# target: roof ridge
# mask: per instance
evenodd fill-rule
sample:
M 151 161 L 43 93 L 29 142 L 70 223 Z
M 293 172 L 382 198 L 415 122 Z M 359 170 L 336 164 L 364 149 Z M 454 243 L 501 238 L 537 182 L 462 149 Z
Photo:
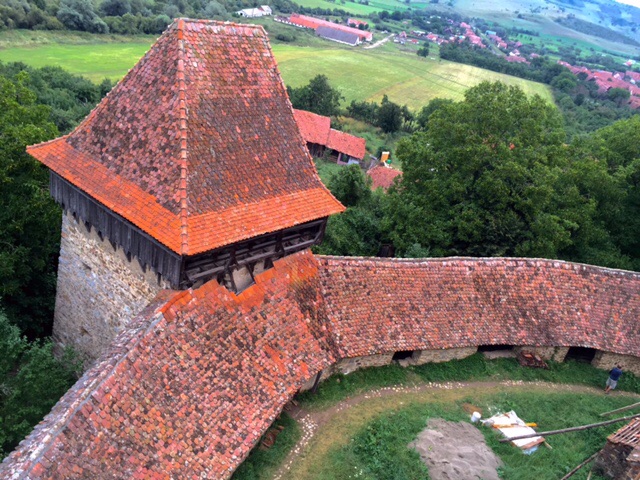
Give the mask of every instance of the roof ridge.
M 178 65 L 177 69 L 178 91 L 179 127 L 180 131 L 180 176 L 179 191 L 181 234 L 181 254 L 188 254 L 188 227 L 187 188 L 187 169 L 188 165 L 187 158 L 187 106 L 186 97 L 185 68 L 184 64 L 185 60 L 184 35 L 184 19 L 179 19 L 177 23 L 178 47 Z
M 178 30 L 185 30 L 185 23 L 192 24 L 208 25 L 210 26 L 227 28 L 226 27 L 254 30 L 259 30 L 266 35 L 266 31 L 262 25 L 249 23 L 240 23 L 229 21 L 223 21 L 208 19 L 196 19 L 185 17 L 175 18 L 173 23 L 167 28 L 174 28 Z M 257 7 L 248 7 L 251 8 L 259 8 Z M 234 32 L 235 34 L 239 32 Z

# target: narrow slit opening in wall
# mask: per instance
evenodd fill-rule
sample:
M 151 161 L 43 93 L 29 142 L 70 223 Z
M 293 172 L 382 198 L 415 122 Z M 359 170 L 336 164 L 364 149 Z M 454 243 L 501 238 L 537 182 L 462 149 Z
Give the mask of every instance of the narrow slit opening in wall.
M 572 360 L 585 363 L 590 363 L 594 360 L 597 350 L 592 348 L 582 347 L 570 347 L 565 357 L 565 361 L 568 360 Z
M 395 352 L 392 358 L 392 361 L 408 360 L 413 358 L 417 351 L 413 350 L 407 350 L 405 351 L 399 351 Z

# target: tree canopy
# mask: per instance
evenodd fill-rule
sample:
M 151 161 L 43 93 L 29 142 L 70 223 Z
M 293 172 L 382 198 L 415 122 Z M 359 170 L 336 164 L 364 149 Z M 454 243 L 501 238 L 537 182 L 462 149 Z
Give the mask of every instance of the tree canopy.
M 52 353 L 52 344 L 48 342 L 29 342 L 21 336 L 18 328 L 10 324 L 5 315 L 0 310 L 0 350 L 3 354 L 0 358 L 0 458 L 13 449 L 50 410 L 59 399 L 74 383 L 79 366 L 69 354 L 61 361 L 56 360 Z
M 4 307 L 13 322 L 32 336 L 47 334 L 50 330 L 55 288 L 55 269 L 59 246 L 60 224 L 60 210 L 48 194 L 48 170 L 25 152 L 25 146 L 53 138 L 58 132 L 54 124 L 49 120 L 50 110 L 45 106 L 36 104 L 36 95 L 25 86 L 29 79 L 24 71 L 17 75 L 15 82 L 0 76 L 0 169 L 0 262 L 0 296 Z
M 467 91 L 463 102 L 440 105 L 428 118 L 428 129 L 399 144 L 396 154 L 403 164 L 404 173 L 400 186 L 391 194 L 389 208 L 390 235 L 401 254 L 418 247 L 429 248 L 432 255 L 516 256 L 564 258 L 573 254 L 573 260 L 581 261 L 584 256 L 594 261 L 594 252 L 606 253 L 607 263 L 622 266 L 628 265 L 614 245 L 602 220 L 597 214 L 601 205 L 614 198 L 619 190 L 605 168 L 583 149 L 567 146 L 561 117 L 557 110 L 538 97 L 528 98 L 519 88 L 485 82 Z M 602 191 L 600 195 L 595 195 L 596 188 Z
M 340 102 L 344 99 L 339 91 L 330 86 L 328 79 L 325 75 L 318 75 L 310 80 L 309 84 L 298 88 L 287 87 L 289 97 L 294 108 L 313 112 L 320 115 L 329 116 L 334 116 L 340 114 Z

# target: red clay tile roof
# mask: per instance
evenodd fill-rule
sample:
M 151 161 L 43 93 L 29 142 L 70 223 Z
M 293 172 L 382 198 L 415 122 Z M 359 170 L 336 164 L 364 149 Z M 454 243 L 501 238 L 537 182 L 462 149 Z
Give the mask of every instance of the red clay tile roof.
M 366 141 L 365 139 L 342 132 L 330 128 L 331 119 L 314 113 L 302 110 L 294 109 L 295 118 L 303 138 L 307 142 L 322 145 L 338 152 L 343 153 L 358 159 L 362 159 L 365 155 Z
M 419 260 L 319 257 L 321 280 L 333 337 L 338 348 L 337 357 L 351 357 L 403 350 L 451 348 L 495 344 L 584 346 L 616 353 L 638 356 L 640 349 L 640 333 L 637 328 L 637 320 L 640 316 L 640 274 L 551 260 L 492 258 L 483 259 L 456 258 Z
M 358 137 L 333 129 L 331 129 L 329 133 L 328 143 L 327 146 L 331 149 L 348 155 L 357 159 L 361 159 L 365 156 L 366 139 Z
M 381 189 L 387 190 L 393 183 L 394 179 L 398 176 L 402 175 L 401 171 L 394 168 L 387 167 L 380 165 L 377 166 L 367 171 L 367 175 L 372 179 L 372 189 L 383 188 Z
M 294 109 L 294 115 L 302 136 L 305 141 L 309 143 L 313 143 L 327 146 L 331 121 L 330 117 L 320 115 L 310 112 L 298 109 Z
M 275 267 L 257 276 L 256 284 L 237 296 L 212 281 L 196 290 L 162 293 L 116 340 L 107 354 L 62 398 L 52 411 L 0 466 L 1 479 L 87 478 L 228 478 L 297 389 L 317 372 L 342 358 L 414 349 L 439 349 L 495 344 L 589 347 L 615 353 L 638 356 L 640 341 L 637 320 L 640 316 L 640 274 L 551 260 L 494 258 L 452 258 L 420 260 L 315 257 L 307 250 L 275 262 Z
M 310 251 L 305 251 L 275 262 L 275 267 L 257 277 L 257 283 L 237 297 L 213 281 L 194 291 L 166 292 L 135 320 L 130 330 L 118 337 L 108 353 L 67 393 L 29 437 L 0 467 L 0 478 L 205 478 L 214 479 L 227 478 L 242 461 L 285 404 L 305 381 L 334 361 L 322 336 L 322 327 L 326 322 L 321 313 L 317 265 Z
M 297 126 L 263 27 L 204 21 L 178 20 L 171 25 L 143 58 L 86 119 L 70 135 L 28 148 L 28 152 L 66 179 L 176 252 L 185 255 L 193 255 L 256 235 L 271 232 L 342 211 L 342 207 L 321 184 Z
M 334 23 L 326 20 L 299 14 L 293 12 L 290 16 L 289 21 L 294 24 L 311 29 L 315 29 L 321 26 L 329 27 L 349 33 L 352 33 L 364 40 L 371 41 L 373 36 L 371 32 Z

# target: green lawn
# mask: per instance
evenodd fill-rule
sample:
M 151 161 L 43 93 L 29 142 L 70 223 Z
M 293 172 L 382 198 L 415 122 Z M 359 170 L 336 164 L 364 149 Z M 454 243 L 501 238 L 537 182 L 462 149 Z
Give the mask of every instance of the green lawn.
M 608 373 L 580 362 L 550 363 L 548 370 L 521 367 L 515 359 L 487 360 L 483 355 L 477 354 L 462 360 L 404 368 L 396 365 L 358 370 L 348 375 L 335 375 L 321 384 L 316 394 L 306 392 L 296 398 L 305 410 L 327 418 L 327 423 L 320 428 L 292 465 L 291 470 L 283 476 L 283 480 L 339 480 L 351 478 L 374 480 L 407 480 L 426 477 L 422 465 L 415 454 L 405 446 L 423 429 L 428 418 L 469 421 L 469 413 L 462 408 L 463 403 L 470 403 L 480 408 L 485 416 L 513 409 L 526 421 L 538 423 L 539 431 L 557 429 L 602 421 L 601 413 L 636 402 L 640 391 L 640 378 L 626 372 L 615 394 L 605 396 L 602 390 Z M 509 480 L 557 479 L 604 445 L 607 435 L 624 425 L 620 423 L 593 430 L 546 437 L 553 449 L 541 448 L 531 456 L 523 455 L 517 448 L 497 442 L 501 435 L 490 429 L 482 429 L 490 446 L 503 460 L 502 475 Z M 249 458 L 251 477 L 244 468 L 234 479 L 265 480 L 272 477 L 277 465 L 286 454 L 289 443 L 284 441 L 266 453 L 256 449 Z M 491 383 L 469 383 L 461 388 L 430 388 L 441 382 L 479 382 Z M 349 401 L 358 395 L 359 399 L 349 408 L 340 408 L 326 415 L 342 401 Z M 366 395 L 369 391 L 386 387 L 386 396 Z M 589 471 L 587 467 L 574 478 L 585 479 Z M 551 382 L 518 385 L 518 381 L 531 382 Z M 508 386 L 497 382 L 514 381 Z M 264 471 L 256 466 L 265 464 Z
M 71 32 L 7 31 L 0 33 L 0 62 L 22 62 L 35 67 L 40 67 L 53 65 L 62 67 L 72 73 L 82 75 L 97 83 L 104 79 L 119 80 L 145 53 L 155 40 L 155 36 L 128 36 L 80 34 Z
M 385 93 L 391 100 L 417 110 L 434 98 L 438 97 L 462 100 L 464 91 L 484 80 L 499 81 L 512 85 L 518 85 L 528 94 L 537 93 L 547 100 L 552 101 L 550 91 L 544 85 L 466 65 L 426 58 L 396 50 L 351 48 L 329 43 L 319 46 L 304 47 L 273 42 L 273 50 L 285 83 L 295 87 L 305 84 L 316 74 L 326 74 L 333 86 L 341 91 L 347 104 L 352 100 L 379 101 Z M 121 78 L 142 56 L 153 42 L 153 37 L 84 36 L 71 38 L 68 43 L 57 42 L 36 39 L 29 43 L 29 38 L 14 39 L 15 43 L 23 46 L 0 49 L 0 61 L 22 61 L 33 66 L 58 65 L 73 73 L 83 75 L 97 83 L 106 77 L 115 80 Z M 10 40 L 0 35 L 0 45 L 11 45 Z M 77 38 L 84 43 L 71 43 Z M 88 43 L 92 38 L 95 43 Z M 44 35 L 37 32 L 33 35 Z

